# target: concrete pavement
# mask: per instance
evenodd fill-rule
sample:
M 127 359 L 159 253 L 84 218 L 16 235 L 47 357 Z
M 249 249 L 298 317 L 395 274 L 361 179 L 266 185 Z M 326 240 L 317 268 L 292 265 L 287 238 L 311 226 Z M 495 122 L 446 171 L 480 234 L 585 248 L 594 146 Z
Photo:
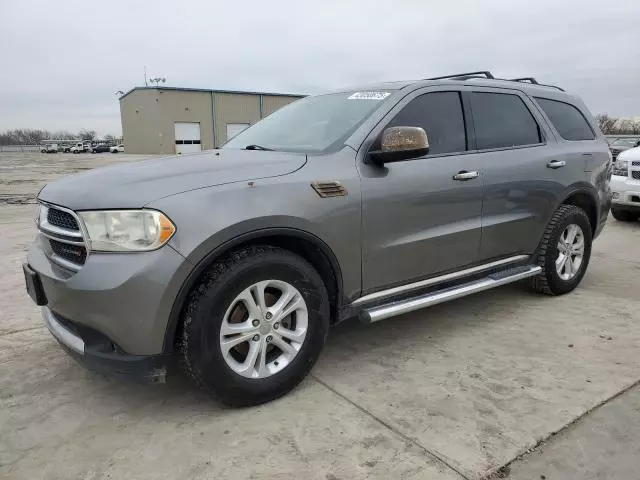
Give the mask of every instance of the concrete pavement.
M 572 424 L 576 419 L 640 380 L 640 248 L 640 224 L 623 224 L 610 219 L 603 235 L 596 241 L 589 270 L 580 287 L 570 295 L 554 298 L 532 294 L 521 286 L 513 285 L 368 326 L 349 321 L 333 329 L 320 361 L 306 381 L 286 398 L 256 408 L 235 410 L 221 408 L 179 376 L 160 386 L 132 385 L 91 375 L 65 355 L 43 326 L 39 311 L 25 294 L 20 266 L 35 231 L 32 219 L 35 208 L 28 203 L 44 180 L 102 163 L 138 159 L 103 155 L 40 160 L 37 156 L 0 157 L 0 269 L 0 375 L 0 479 L 213 478 L 304 478 L 324 480 L 377 478 L 439 479 L 482 478 L 507 465 L 515 478 L 625 478 L 637 456 L 633 417 L 638 402 L 617 405 L 638 390 L 634 389 Z M 609 476 L 592 476 L 606 468 L 606 455 L 616 459 L 621 469 L 610 469 Z M 592 416 L 609 412 L 607 417 L 581 428 Z M 542 441 L 535 453 L 514 462 L 519 456 Z M 558 469 L 543 470 L 549 458 Z M 607 425 L 621 425 L 609 432 Z

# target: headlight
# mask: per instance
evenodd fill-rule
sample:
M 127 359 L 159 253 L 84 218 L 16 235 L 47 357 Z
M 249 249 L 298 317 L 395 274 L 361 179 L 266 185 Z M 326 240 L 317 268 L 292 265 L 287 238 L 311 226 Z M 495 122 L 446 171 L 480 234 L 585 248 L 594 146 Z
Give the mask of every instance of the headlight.
M 628 160 L 618 160 L 614 163 L 613 170 L 613 175 L 623 176 L 627 176 L 628 174 Z
M 156 249 L 162 246 L 171 238 L 175 231 L 175 226 L 163 213 L 152 210 L 121 210 L 119 211 L 92 211 L 78 212 L 84 223 L 89 237 L 89 246 L 91 251 L 147 251 Z

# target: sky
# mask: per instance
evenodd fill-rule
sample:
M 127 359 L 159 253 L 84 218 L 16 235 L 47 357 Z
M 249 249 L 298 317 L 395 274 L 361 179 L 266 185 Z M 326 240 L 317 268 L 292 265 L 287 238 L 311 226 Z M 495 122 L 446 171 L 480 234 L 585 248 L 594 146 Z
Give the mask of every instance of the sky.
M 144 84 L 144 67 L 150 77 L 165 77 L 167 86 L 312 94 L 341 87 L 390 80 L 416 79 L 477 70 L 490 70 L 497 77 L 535 76 L 540 82 L 556 84 L 581 96 L 594 114 L 606 112 L 613 116 L 640 117 L 640 0 L 612 0 L 597 2 L 586 0 L 341 0 L 153 0 L 0 0 L 0 44 L 4 52 L 0 70 L 0 131 L 13 128 L 42 128 L 53 130 L 96 129 L 100 135 L 121 133 L 118 97 L 114 93 Z

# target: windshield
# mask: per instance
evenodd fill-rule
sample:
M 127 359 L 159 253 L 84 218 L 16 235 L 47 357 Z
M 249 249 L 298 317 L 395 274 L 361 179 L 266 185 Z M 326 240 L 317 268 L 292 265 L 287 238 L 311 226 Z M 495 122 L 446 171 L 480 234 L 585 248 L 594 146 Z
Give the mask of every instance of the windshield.
M 611 146 L 634 146 L 637 141 L 637 139 L 627 138 L 625 139 L 616 139 L 613 143 L 612 141 Z
M 308 97 L 298 100 L 275 112 L 231 139 L 221 148 L 232 149 L 257 148 L 301 152 L 326 152 L 343 142 L 374 110 L 380 106 L 391 92 L 348 92 Z

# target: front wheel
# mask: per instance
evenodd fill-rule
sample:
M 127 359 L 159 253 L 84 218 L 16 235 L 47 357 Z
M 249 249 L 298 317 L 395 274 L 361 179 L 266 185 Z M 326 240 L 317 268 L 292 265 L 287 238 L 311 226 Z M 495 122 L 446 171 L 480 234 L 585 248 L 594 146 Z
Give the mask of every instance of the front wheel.
M 631 222 L 637 220 L 639 215 L 632 212 L 628 210 L 624 210 L 615 208 L 612 208 L 611 211 L 613 217 L 617 220 L 623 222 Z
M 274 399 L 293 389 L 307 374 L 315 363 L 324 345 L 328 331 L 330 311 L 327 290 L 321 278 L 314 268 L 302 258 L 286 250 L 269 246 L 254 246 L 238 250 L 213 265 L 200 283 L 191 293 L 183 318 L 181 341 L 182 360 L 188 375 L 211 395 L 227 405 L 244 406 L 260 404 Z
M 592 231 L 590 222 L 585 212 L 581 208 L 571 205 L 561 205 L 554 214 L 546 229 L 541 243 L 536 254 L 537 263 L 542 268 L 542 272 L 532 279 L 532 286 L 535 290 L 548 295 L 560 295 L 571 291 L 576 288 L 585 274 L 590 258 L 592 239 Z

